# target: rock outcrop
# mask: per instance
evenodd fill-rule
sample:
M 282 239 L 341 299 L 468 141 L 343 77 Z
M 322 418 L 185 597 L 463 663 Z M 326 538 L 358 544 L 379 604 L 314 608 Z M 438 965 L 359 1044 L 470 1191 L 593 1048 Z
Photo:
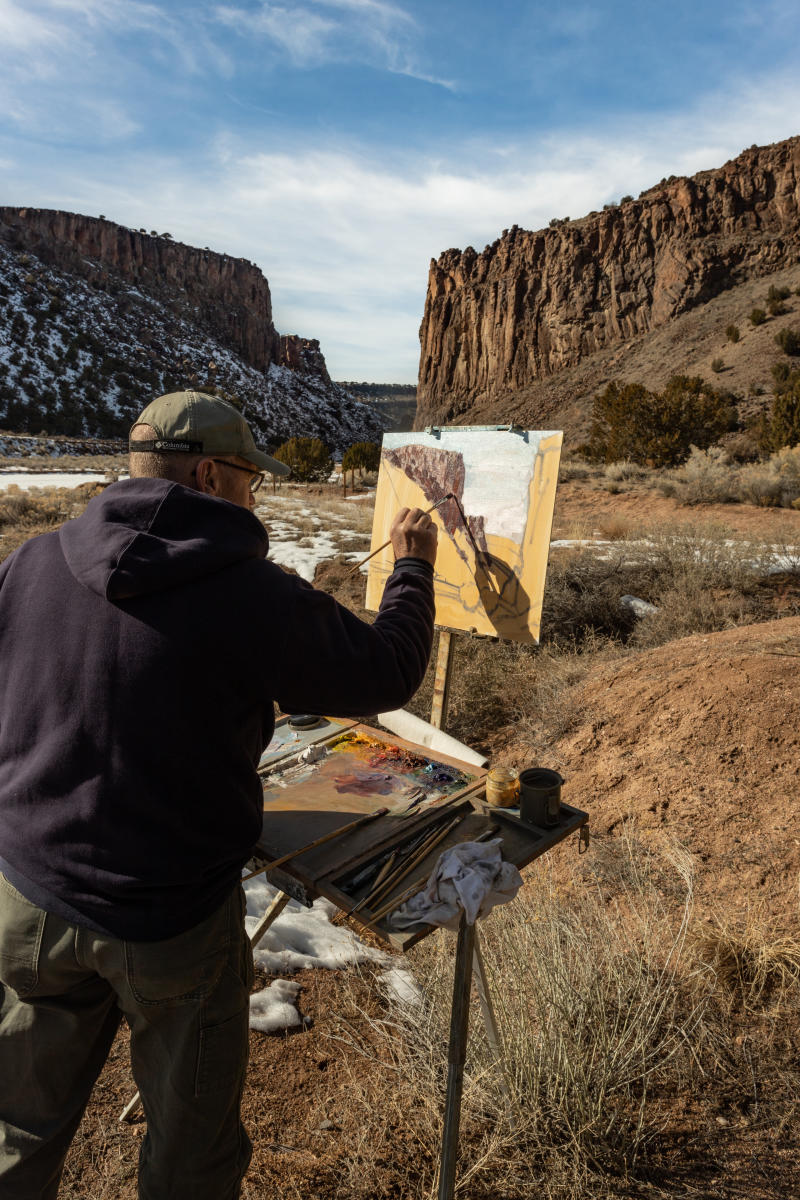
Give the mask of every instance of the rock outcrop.
M 537 233 L 513 227 L 479 254 L 472 248 L 447 251 L 431 263 L 425 311 L 420 331 L 421 348 L 416 425 L 467 421 L 473 407 L 485 413 L 496 403 L 592 355 L 655 329 L 750 278 L 765 276 L 797 263 L 800 256 L 800 136 L 772 146 L 751 148 L 719 169 L 664 181 L 633 199 L 575 221 L 565 220 Z
M 193 322 L 236 350 L 248 365 L 265 371 L 271 362 L 278 360 L 280 339 L 273 326 L 269 284 L 260 270 L 249 261 L 172 241 L 168 235 L 146 234 L 106 220 L 54 210 L 0 207 L 0 237 L 16 249 L 27 249 L 43 261 L 89 279 L 94 283 L 102 282 L 103 268 L 140 287 L 148 294 L 168 297 L 173 305 L 192 314 Z

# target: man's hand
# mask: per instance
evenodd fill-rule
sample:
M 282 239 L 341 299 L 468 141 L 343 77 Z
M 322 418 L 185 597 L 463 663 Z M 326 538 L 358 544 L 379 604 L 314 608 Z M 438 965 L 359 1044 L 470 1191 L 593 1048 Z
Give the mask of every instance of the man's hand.
M 397 514 L 389 531 L 396 560 L 403 557 L 414 557 L 422 559 L 434 565 L 436 559 L 438 531 L 430 516 L 418 508 L 403 508 Z

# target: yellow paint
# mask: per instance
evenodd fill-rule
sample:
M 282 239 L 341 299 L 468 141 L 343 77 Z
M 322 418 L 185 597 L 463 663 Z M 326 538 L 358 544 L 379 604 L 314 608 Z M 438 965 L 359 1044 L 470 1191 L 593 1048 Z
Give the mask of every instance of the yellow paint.
M 539 641 L 543 596 L 562 438 L 559 432 L 541 440 L 529 486 L 527 518 L 520 544 L 487 530 L 486 543 L 491 561 L 488 569 L 476 564 L 475 552 L 462 524 L 458 525 L 453 536 L 447 533 L 437 510 L 430 515 L 439 527 L 439 544 L 435 573 L 436 623 L 442 627 L 529 643 Z M 419 485 L 383 457 L 380 468 L 371 546 L 373 550 L 388 539 L 392 520 L 400 507 L 428 509 L 432 503 Z M 365 606 L 373 611 L 378 609 L 385 582 L 393 566 L 393 554 L 390 546 L 370 561 Z M 471 511 L 467 516 L 482 515 Z

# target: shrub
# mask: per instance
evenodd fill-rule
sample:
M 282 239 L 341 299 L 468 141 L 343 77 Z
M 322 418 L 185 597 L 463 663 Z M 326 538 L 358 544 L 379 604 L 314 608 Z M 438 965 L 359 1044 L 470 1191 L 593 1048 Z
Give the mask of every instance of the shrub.
M 766 320 L 766 312 L 763 308 L 754 307 L 751 311 L 749 318 L 753 326 L 761 326 Z
M 791 288 L 787 286 L 779 287 L 772 285 L 769 289 L 767 295 L 767 301 L 775 301 L 780 302 L 789 298 L 791 294 Z
M 686 458 L 692 445 L 705 448 L 734 426 L 736 417 L 735 399 L 728 393 L 716 389 L 698 377 L 673 376 L 661 393 L 653 393 L 639 383 L 623 384 L 613 380 L 594 401 L 589 446 L 591 457 L 606 462 L 626 460 L 658 467 L 678 464 Z
M 787 312 L 787 308 L 785 304 L 782 300 L 773 298 L 767 301 L 767 310 L 771 316 L 776 316 L 783 315 Z
M 773 401 L 770 426 L 770 437 L 772 448 L 778 450 L 785 446 L 796 446 L 800 441 L 800 371 L 794 371 L 777 391 Z
M 610 463 L 606 465 L 604 472 L 605 479 L 610 481 L 617 482 L 632 480 L 638 480 L 642 478 L 646 475 L 646 470 L 639 464 L 629 461 L 619 461 Z
M 726 453 L 719 447 L 711 447 L 705 451 L 693 446 L 688 459 L 674 475 L 675 497 L 683 504 L 711 503 L 715 502 L 722 503 L 736 499 L 735 476 Z
M 712 360 L 711 365 L 711 370 L 715 373 L 720 373 L 725 368 L 725 364 L 723 358 L 717 357 Z
M 800 355 L 800 333 L 796 330 L 788 328 L 784 328 L 775 335 L 775 342 L 787 355 L 794 356 Z
M 725 330 L 728 341 L 735 344 L 740 340 L 740 329 L 734 324 L 729 324 Z
M 274 453 L 274 457 L 290 466 L 295 480 L 302 482 L 309 482 L 325 479 L 330 475 L 333 464 L 328 448 L 317 438 L 294 437 L 282 444 Z

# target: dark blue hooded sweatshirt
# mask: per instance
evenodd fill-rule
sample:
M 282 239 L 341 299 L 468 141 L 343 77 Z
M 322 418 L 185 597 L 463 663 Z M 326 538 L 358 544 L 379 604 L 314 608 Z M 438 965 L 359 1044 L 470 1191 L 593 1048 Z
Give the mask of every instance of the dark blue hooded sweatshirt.
M 90 502 L 83 516 L 23 545 L 0 566 L 0 865 L 12 884 L 31 901 L 72 921 L 126 940 L 156 940 L 178 934 L 209 915 L 233 887 L 262 829 L 262 801 L 256 765 L 274 730 L 273 700 L 287 710 L 353 716 L 405 705 L 423 678 L 431 648 L 434 606 L 431 568 L 417 559 L 402 560 L 387 582 L 379 614 L 369 626 L 324 594 L 265 560 L 269 541 L 261 523 L 248 510 L 171 482 L 148 478 L 118 482 Z

